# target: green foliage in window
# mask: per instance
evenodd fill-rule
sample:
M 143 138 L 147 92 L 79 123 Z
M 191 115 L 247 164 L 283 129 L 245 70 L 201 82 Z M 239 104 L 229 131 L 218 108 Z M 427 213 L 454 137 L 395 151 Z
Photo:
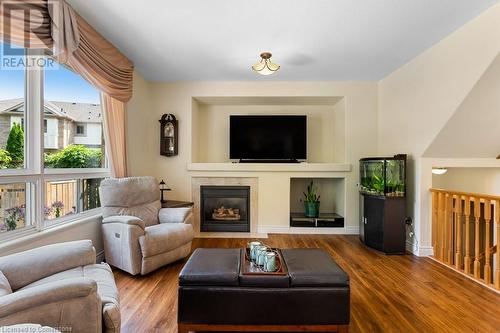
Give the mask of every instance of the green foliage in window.
M 82 145 L 70 145 L 57 153 L 45 155 L 45 166 L 55 168 L 100 168 L 102 165 L 103 155 L 101 150 L 97 148 L 88 148 Z
M 5 169 L 9 167 L 12 161 L 12 159 L 8 151 L 1 149 L 0 150 L 0 169 Z
M 24 132 L 20 124 L 14 123 L 10 131 L 7 142 L 6 146 L 6 150 L 7 150 L 12 160 L 10 165 L 13 167 L 18 167 L 23 165 L 24 161 Z

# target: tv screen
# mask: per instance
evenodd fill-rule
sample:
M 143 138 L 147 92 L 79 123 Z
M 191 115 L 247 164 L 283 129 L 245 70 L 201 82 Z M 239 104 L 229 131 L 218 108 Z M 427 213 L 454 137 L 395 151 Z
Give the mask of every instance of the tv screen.
M 307 157 L 307 119 L 305 115 L 232 115 L 230 118 L 230 159 L 249 160 L 305 160 Z

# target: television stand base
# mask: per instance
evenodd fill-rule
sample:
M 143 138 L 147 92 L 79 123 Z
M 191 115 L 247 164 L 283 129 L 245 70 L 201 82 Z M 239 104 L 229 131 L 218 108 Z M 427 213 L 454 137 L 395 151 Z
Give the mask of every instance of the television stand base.
M 294 159 L 241 159 L 240 158 L 239 163 L 300 163 L 298 160 Z

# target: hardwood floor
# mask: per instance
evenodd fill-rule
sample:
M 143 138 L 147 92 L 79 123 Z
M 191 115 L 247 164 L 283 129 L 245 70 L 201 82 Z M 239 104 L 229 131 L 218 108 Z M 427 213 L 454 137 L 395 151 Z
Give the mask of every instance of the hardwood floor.
M 500 332 L 500 295 L 476 283 L 428 258 L 421 258 L 410 255 L 398 256 L 387 256 L 367 248 L 359 242 L 357 236 L 323 235 L 270 235 L 269 239 L 264 240 L 266 244 L 281 248 L 318 247 L 327 250 L 340 266 L 349 274 L 351 282 L 351 319 L 349 332 L 477 332 Z M 181 261 L 156 271 L 144 277 L 134 277 L 115 269 L 115 276 L 121 300 L 122 332 L 126 333 L 149 332 L 177 332 L 177 276 L 185 261 Z M 195 239 L 193 248 L 202 247 L 243 247 L 248 240 L 240 239 Z

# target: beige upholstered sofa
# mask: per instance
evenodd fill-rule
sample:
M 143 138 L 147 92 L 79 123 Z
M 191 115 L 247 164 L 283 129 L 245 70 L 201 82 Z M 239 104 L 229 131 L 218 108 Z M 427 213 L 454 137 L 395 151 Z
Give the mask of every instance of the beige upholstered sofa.
M 194 236 L 192 225 L 193 214 L 191 208 L 161 208 L 160 197 L 158 182 L 154 177 L 132 177 L 119 179 L 111 178 L 101 181 L 100 192 L 101 205 L 103 210 L 103 223 L 102 227 L 106 261 L 111 265 L 121 269 L 133 275 L 140 274 L 144 275 L 162 266 L 185 257 L 190 253 L 192 240 Z
M 20 324 L 25 323 L 38 324 L 72 332 L 85 333 L 93 333 L 104 332 L 109 333 L 120 332 L 120 315 L 118 295 L 113 275 L 109 266 L 105 264 L 95 264 L 96 258 L 95 250 L 90 240 L 84 240 L 45 246 L 7 256 L 0 257 L 0 326 Z

